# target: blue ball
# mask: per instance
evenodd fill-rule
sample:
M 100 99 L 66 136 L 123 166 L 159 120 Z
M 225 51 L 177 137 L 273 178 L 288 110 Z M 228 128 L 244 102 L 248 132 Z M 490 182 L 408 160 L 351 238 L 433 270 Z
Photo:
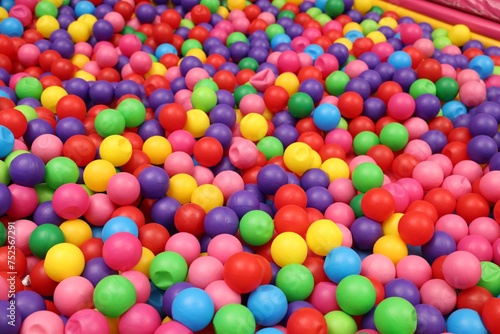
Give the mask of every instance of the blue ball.
M 19 19 L 8 17 L 10 18 L 5 18 L 0 24 L 0 33 L 6 35 L 10 37 L 22 37 L 24 31 L 22 23 L 18 20 Z
M 392 54 L 389 57 L 387 62 L 392 65 L 397 69 L 404 68 L 411 68 L 412 64 L 412 60 L 409 54 L 403 51 L 397 51 Z
M 467 109 L 464 104 L 458 101 L 449 101 L 442 106 L 442 110 L 443 116 L 451 120 L 451 121 L 455 120 L 458 116 L 467 114 Z
M 308 54 L 312 58 L 313 62 L 321 55 L 325 52 L 324 51 L 322 47 L 316 44 L 310 44 L 304 49 L 304 53 Z
M 493 60 L 489 57 L 485 55 L 480 55 L 475 57 L 470 61 L 468 65 L 469 69 L 473 69 L 475 71 L 479 74 L 480 78 L 484 80 L 492 74 L 494 70 L 494 64 Z
M 329 103 L 324 103 L 315 108 L 313 112 L 313 121 L 316 126 L 320 129 L 324 131 L 330 131 L 336 128 L 340 122 L 341 118 L 340 112 L 337 106 Z
M 454 311 L 448 318 L 447 321 L 447 331 L 456 334 L 466 334 L 470 333 L 481 334 L 487 334 L 488 332 L 483 323 L 479 314 L 475 310 L 465 308 Z
M 13 134 L 10 129 L 2 125 L 0 125 L 0 158 L 3 158 L 7 156 L 7 155 L 11 153 L 14 147 L 14 143 L 15 139 Z
M 193 331 L 200 331 L 209 325 L 214 315 L 214 304 L 209 295 L 204 290 L 197 288 L 188 288 L 181 291 L 175 298 L 172 305 L 172 315 L 174 320 L 179 322 Z
M 325 259 L 324 265 L 324 269 L 325 273 L 329 279 L 333 282 L 338 284 L 342 279 L 350 275 L 359 275 L 361 271 L 361 260 L 358 254 L 352 249 L 344 246 L 340 246 L 335 248 L 330 251 Z
M 138 229 L 137 225 L 133 220 L 128 217 L 122 216 L 117 216 L 107 221 L 102 230 L 102 239 L 104 243 L 108 238 L 117 233 L 122 232 L 127 232 L 132 234 L 138 238 Z
M 163 55 L 168 54 L 172 54 L 177 55 L 178 53 L 175 47 L 171 44 L 167 43 L 163 43 L 158 46 L 155 52 L 155 55 L 157 59 L 160 59 Z
M 257 334 L 282 334 L 282 331 L 279 330 L 275 328 L 269 327 L 271 328 L 264 328 L 255 333 Z
M 79 17 L 85 14 L 93 14 L 95 10 L 95 6 L 92 2 L 88 1 L 80 1 L 75 5 L 74 10 L 74 11 L 77 17 Z
M 286 297 L 282 290 L 273 285 L 262 285 L 252 292 L 248 298 L 247 307 L 255 317 L 256 323 L 262 326 L 273 326 L 279 323 L 286 315 L 288 304 Z
M 352 42 L 354 43 L 358 38 L 363 38 L 364 36 L 362 32 L 356 30 L 352 30 L 348 32 L 347 32 L 344 37 L 348 39 Z
M 289 44 L 291 43 L 291 39 L 288 35 L 284 34 L 278 34 L 274 36 L 271 41 L 271 46 L 274 50 L 279 44 L 286 43 L 284 44 Z

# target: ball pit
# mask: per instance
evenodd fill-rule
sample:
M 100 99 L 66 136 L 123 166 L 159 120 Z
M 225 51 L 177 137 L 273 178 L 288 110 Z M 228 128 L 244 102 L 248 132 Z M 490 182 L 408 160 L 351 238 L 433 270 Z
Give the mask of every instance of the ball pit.
M 398 8 L 390 1 L 368 0 L 184 0 L 137 2 L 127 0 L 77 1 L 0 1 L 0 286 L 0 333 L 149 333 L 153 334 L 214 333 L 248 334 L 297 333 L 495 333 L 499 331 L 500 219 L 500 42 L 477 34 L 477 24 L 452 26 L 403 8 L 416 9 L 421 1 L 403 1 Z

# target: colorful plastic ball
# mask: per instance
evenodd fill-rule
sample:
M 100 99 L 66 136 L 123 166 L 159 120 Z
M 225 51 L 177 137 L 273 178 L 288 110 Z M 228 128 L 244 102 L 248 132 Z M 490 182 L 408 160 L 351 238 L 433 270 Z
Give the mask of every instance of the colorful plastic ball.
M 313 116 L 314 124 L 320 129 L 324 131 L 329 131 L 335 129 L 338 125 L 340 121 L 341 115 L 339 108 L 332 104 L 328 103 L 325 103 L 320 105 L 314 109 Z
M 45 258 L 44 267 L 47 274 L 51 279 L 57 282 L 60 282 L 66 278 L 73 276 L 78 276 L 83 272 L 85 261 L 82 251 L 75 245 L 67 243 L 59 243 L 50 248 L 47 253 Z
M 299 235 L 293 232 L 284 232 L 277 236 L 273 241 L 271 247 L 271 254 L 273 259 L 275 263 L 281 267 L 286 266 L 284 265 L 295 263 L 302 264 L 306 258 L 307 254 L 307 245 L 305 240 Z
M 255 318 L 256 323 L 263 326 L 272 326 L 277 324 L 284 318 L 287 311 L 288 303 L 285 294 L 278 287 L 271 285 L 262 285 L 250 294 L 247 305 L 248 308 L 252 313 Z
M 341 280 L 337 286 L 336 295 L 337 301 L 341 309 L 348 314 L 353 315 L 361 315 L 366 313 L 374 306 L 376 294 L 373 285 L 369 279 L 363 276 L 354 274 L 346 277 Z
M 496 146 L 496 142 L 491 137 L 484 135 L 479 135 L 474 137 L 468 142 L 467 147 L 467 153 L 471 160 L 481 164 L 488 162 L 491 158 L 498 150 L 498 146 Z
M 193 155 L 197 162 L 201 165 L 205 167 L 212 167 L 219 163 L 222 158 L 223 154 L 223 148 L 220 142 L 213 138 L 208 137 L 204 137 L 197 141 L 194 147 Z
M 77 276 L 64 279 L 61 283 L 58 284 L 54 292 L 54 302 L 58 310 L 64 315 L 68 317 L 81 310 L 93 307 L 93 299 L 94 287 L 90 281 L 82 277 Z M 78 295 L 73 294 L 75 290 L 79 291 Z
M 122 232 L 111 235 L 104 243 L 103 250 L 103 255 L 104 260 L 109 267 L 115 270 L 124 271 L 131 269 L 139 262 L 142 254 L 142 247 L 138 238 L 130 233 Z
M 391 193 L 387 190 L 382 188 L 374 188 L 367 191 L 363 197 L 361 201 L 361 209 L 366 217 L 370 218 L 376 221 L 382 222 L 389 218 L 393 214 L 395 210 L 395 202 L 394 198 Z
M 36 256 L 40 258 L 45 258 L 48 251 L 53 246 L 57 244 L 65 242 L 65 238 L 63 233 L 59 227 L 51 224 L 44 224 L 35 228 L 31 234 L 30 237 L 29 247 L 31 252 Z
M 301 333 L 306 334 L 311 334 L 315 333 L 320 334 L 326 334 L 328 331 L 327 323 L 325 319 L 321 313 L 317 310 L 313 308 L 306 307 L 298 310 L 293 313 L 288 320 L 286 329 L 288 333 L 293 334 L 297 334 Z
M 223 265 L 217 258 L 210 256 L 204 256 L 197 259 L 192 262 L 189 268 L 188 275 L 188 279 L 190 283 L 199 288 L 204 289 L 211 283 L 215 281 L 223 279 Z
M 443 273 L 446 281 L 453 287 L 459 289 L 465 289 L 470 288 L 478 283 L 481 277 L 481 266 L 479 260 L 473 254 L 463 251 L 457 251 L 448 255 L 443 263 Z
M 12 160 L 11 164 L 10 162 L 9 172 L 11 180 L 17 184 L 22 186 L 33 187 L 38 184 L 42 182 L 44 177 L 45 172 L 45 168 L 42 159 L 37 156 L 33 154 L 21 154 Z
M 229 332 L 233 331 L 237 328 L 238 332 L 243 333 L 255 333 L 256 324 L 255 319 L 250 310 L 246 307 L 242 305 L 233 304 L 229 304 L 224 306 L 217 311 L 214 317 L 213 321 L 214 329 L 218 332 Z
M 469 332 L 480 333 L 486 334 L 488 332 L 481 319 L 481 316 L 476 311 L 469 309 L 459 309 L 450 314 L 446 322 L 446 326 L 447 330 L 453 333 L 461 334 Z
M 141 195 L 146 198 L 159 199 L 165 196 L 168 190 L 170 181 L 168 175 L 165 170 L 159 167 L 154 166 L 148 167 L 141 171 L 137 179 L 141 186 Z
M 94 304 L 97 310 L 106 316 L 114 318 L 122 315 L 136 303 L 136 292 L 133 284 L 125 277 L 117 275 L 111 275 L 103 278 L 95 287 L 93 301 L 94 299 Z
M 381 254 L 387 256 L 396 265 L 405 257 L 408 255 L 408 249 L 406 245 L 398 236 L 394 235 L 386 235 L 377 240 L 373 248 L 374 254 Z
M 65 332 L 68 333 L 75 334 L 79 332 L 77 331 L 83 330 L 87 333 L 92 334 L 96 334 L 109 331 L 110 327 L 106 318 L 106 317 L 99 312 L 95 310 L 89 309 L 83 309 L 76 312 L 70 316 L 65 326 Z
M 134 333 L 139 330 L 145 333 L 154 333 L 156 329 L 160 326 L 161 322 L 161 318 L 156 309 L 152 306 L 148 304 L 142 303 L 138 303 L 134 305 L 120 317 L 119 325 L 119 329 L 120 333 Z
M 371 189 L 381 187 L 383 182 L 383 173 L 381 169 L 375 163 L 362 163 L 355 168 L 352 175 L 352 179 L 354 187 L 358 190 L 362 192 L 366 192 Z
M 333 333 L 356 333 L 358 327 L 355 321 L 351 316 L 344 312 L 339 310 L 335 310 L 325 314 L 325 318 L 329 330 L 332 330 Z
M 326 274 L 331 281 L 335 283 L 339 283 L 342 279 L 350 275 L 358 275 L 361 271 L 361 260 L 357 253 L 351 249 L 343 246 L 341 246 L 333 249 L 329 252 L 325 260 L 324 266 L 324 270 Z
M 90 205 L 89 196 L 87 192 L 84 188 L 79 185 L 73 184 L 64 184 L 59 187 L 54 193 L 52 201 L 53 206 L 56 213 L 61 217 L 65 219 L 76 219 L 84 215 Z
M 468 68 L 471 69 L 475 71 L 479 74 L 480 78 L 484 80 L 490 76 L 493 72 L 494 64 L 491 58 L 485 55 L 479 55 L 470 60 Z
M 51 311 L 45 310 L 42 310 L 35 312 L 24 319 L 19 333 L 26 334 L 31 332 L 40 330 L 48 332 L 64 332 L 64 323 L 60 316 L 55 313 Z
M 456 244 L 453 239 L 448 233 L 441 231 L 435 231 L 433 236 L 430 241 L 423 245 L 422 246 L 422 252 L 425 259 L 431 263 L 440 256 L 450 254 L 456 250 Z
M 473 107 L 477 106 L 483 102 L 486 98 L 486 88 L 481 82 L 471 81 L 463 84 L 460 88 L 459 94 L 460 96 L 460 100 L 465 106 L 469 107 Z
M 239 227 L 241 235 L 244 241 L 253 246 L 260 246 L 265 244 L 270 241 L 273 235 L 274 229 L 274 224 L 271 216 L 265 212 L 260 210 L 254 210 L 248 212 L 241 218 Z
M 177 253 L 169 251 L 165 251 L 156 255 L 150 265 L 149 274 L 152 282 L 159 288 L 165 290 L 176 283 L 184 281 L 187 276 L 188 270 L 188 266 L 186 260 L 182 256 Z M 165 266 L 166 262 L 170 265 Z
M 98 159 L 100 160 L 95 160 L 88 164 L 84 169 L 83 178 L 86 186 L 93 191 L 100 192 L 105 192 L 107 184 L 109 180 L 116 172 L 114 167 L 109 161 Z
M 414 306 L 404 299 L 399 297 L 391 297 L 384 300 L 376 307 L 375 312 L 374 319 L 377 330 L 381 332 L 393 333 L 397 332 L 402 333 L 414 333 L 417 327 L 417 314 Z
M 499 302 L 498 298 L 490 298 L 484 305 L 484 306 L 481 313 L 480 311 L 481 318 L 484 325 L 488 330 L 488 331 L 493 332 L 497 331 L 499 329 L 499 325 L 498 324 L 495 320 L 497 315 L 498 315 L 498 307 L 500 303 Z
M 257 256 L 249 253 L 235 253 L 228 258 L 224 266 L 224 280 L 231 289 L 238 293 L 248 293 L 255 290 L 260 284 L 262 280 L 263 268 L 259 259 Z
M 330 220 L 326 219 L 322 219 L 312 223 L 307 230 L 306 239 L 308 247 L 316 254 L 322 256 L 326 256 L 332 249 L 341 245 L 342 241 L 342 233 L 336 224 Z
M 117 233 L 122 232 L 127 232 L 137 237 L 138 235 L 138 227 L 134 220 L 128 217 L 124 216 L 117 216 L 108 220 L 105 224 L 102 230 L 102 239 L 105 243 L 108 238 Z
M 13 134 L 10 129 L 4 126 L 5 125 L 0 125 L 0 135 L 1 133 L 0 139 L 2 144 L 1 146 L 0 153 L 0 157 L 4 158 L 5 157 L 10 154 L 14 147 L 14 141 L 15 139 Z
M 172 306 L 172 313 L 173 319 L 183 324 L 187 327 L 194 331 L 199 331 L 206 327 L 211 321 L 214 314 L 214 305 L 208 294 L 204 291 L 198 288 L 188 288 L 181 291 L 174 299 Z
M 268 126 L 267 121 L 262 115 L 255 113 L 246 114 L 242 119 L 240 123 L 240 129 L 242 136 L 246 139 L 256 142 L 264 138 L 268 131 Z
M 424 304 L 420 304 L 415 306 L 417 314 L 417 331 L 425 331 L 431 333 L 442 333 L 445 329 L 445 321 L 439 310 L 434 307 L 435 306 Z
M 312 293 L 314 285 L 314 279 L 312 274 L 305 266 L 298 264 L 289 264 L 280 269 L 276 277 L 276 286 L 283 291 L 289 303 L 290 302 L 304 300 Z

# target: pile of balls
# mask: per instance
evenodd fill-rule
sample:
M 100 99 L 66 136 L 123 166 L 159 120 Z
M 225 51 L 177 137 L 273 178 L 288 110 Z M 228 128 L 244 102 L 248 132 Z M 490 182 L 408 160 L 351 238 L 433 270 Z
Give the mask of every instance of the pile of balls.
M 466 25 L 457 25 L 448 31 L 382 10 L 369 0 L 172 0 L 40 0 L 0 0 L 0 221 L 0 333 L 171 334 L 205 333 L 254 334 L 321 334 L 500 333 L 500 298 L 500 48 L 473 40 Z

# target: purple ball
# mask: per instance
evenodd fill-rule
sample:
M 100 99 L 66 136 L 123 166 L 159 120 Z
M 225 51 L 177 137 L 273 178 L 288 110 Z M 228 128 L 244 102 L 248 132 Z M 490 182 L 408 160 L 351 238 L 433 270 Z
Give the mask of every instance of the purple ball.
M 467 57 L 462 54 L 458 54 L 460 55 L 454 55 L 454 57 L 456 65 L 457 68 L 464 69 L 468 68 L 469 61 Z
M 212 13 L 210 20 L 210 24 L 215 27 L 217 24 L 224 20 L 224 19 L 220 14 L 214 13 L 213 15 Z
M 391 38 L 395 36 L 395 33 L 393 29 L 388 26 L 383 26 L 378 29 L 387 39 L 390 38 Z
M 438 130 L 430 130 L 422 135 L 420 139 L 426 142 L 431 148 L 433 154 L 441 153 L 441 152 L 448 142 L 447 137 L 444 133 Z
M 380 75 L 376 70 L 371 69 L 365 71 L 361 73 L 359 77 L 360 77 L 368 81 L 370 85 L 371 93 L 375 93 L 381 84 L 382 83 L 382 79 Z
M 486 48 L 484 52 L 485 52 L 485 55 L 490 56 L 500 56 L 500 48 L 496 46 L 492 46 L 487 48 Z
M 458 116 L 453 120 L 453 124 L 455 128 L 462 127 L 468 127 L 471 118 L 470 114 L 463 114 Z
M 455 68 L 457 68 L 457 64 L 453 55 L 443 53 L 437 57 L 437 60 L 442 64 L 447 64 L 452 66 Z
M 294 127 L 296 125 L 297 121 L 288 111 L 281 111 L 273 115 L 272 122 L 275 128 L 285 124 L 290 125 Z
M 38 47 L 40 51 L 41 52 L 45 51 L 50 50 L 52 43 L 48 40 L 42 39 L 35 42 L 34 45 Z
M 253 47 L 249 50 L 248 55 L 248 57 L 250 57 L 256 60 L 258 64 L 261 64 L 265 62 L 269 53 L 267 49 L 266 48 L 261 46 L 256 46 L 258 47 Z
M 348 48 L 344 45 L 339 43 L 335 43 L 328 47 L 328 48 L 326 52 L 327 53 L 334 55 L 337 59 L 340 65 L 344 64 L 347 60 L 349 56 L 349 52 Z
M 494 116 L 490 114 L 484 113 L 478 113 L 470 119 L 469 125 L 468 127 L 469 131 L 472 136 L 485 135 L 490 137 L 494 137 L 498 131 L 498 123 Z
M 221 234 L 229 234 L 234 235 L 237 233 L 239 226 L 239 220 L 237 215 L 232 209 L 227 207 L 221 206 L 222 207 L 217 207 L 208 212 L 204 220 L 204 226 L 206 234 L 210 237 L 214 237 Z
M 12 203 L 12 196 L 10 191 L 8 187 L 2 183 L 0 183 L 0 216 L 3 216 L 9 209 Z
M 217 101 L 218 105 L 227 105 L 234 109 L 235 106 L 235 99 L 232 93 L 226 90 L 220 89 L 216 91 L 216 93 Z
M 314 208 L 318 210 L 323 213 L 324 213 L 329 206 L 333 203 L 333 197 L 329 191 L 325 188 L 320 186 L 315 186 L 310 188 L 306 191 L 307 201 L 307 206 Z
M 406 279 L 402 278 L 396 278 L 387 283 L 384 288 L 385 292 L 385 298 L 394 297 L 399 297 L 404 299 L 411 303 L 414 306 L 420 303 L 420 295 L 419 290 L 414 283 Z
M 250 48 L 249 44 L 245 42 L 239 41 L 237 41 L 231 45 L 229 49 L 231 57 L 235 62 L 239 62 L 248 55 Z
M 123 55 L 119 55 L 118 57 L 118 61 L 116 65 L 114 67 L 117 71 L 121 72 L 126 65 L 129 64 L 129 58 Z M 118 93 L 115 92 L 115 97 L 119 96 L 117 95 L 116 94 Z M 136 84 L 137 85 L 137 89 L 140 89 L 138 85 Z M 126 81 L 130 81 L 132 80 L 128 80 Z M 137 95 L 137 96 L 139 95 L 135 94 L 133 95 Z
M 373 307 L 369 312 L 362 316 L 361 327 L 364 329 L 371 329 L 375 330 L 377 329 L 375 325 L 374 318 L 374 314 L 376 307 Z
M 366 20 L 372 20 L 376 22 L 380 21 L 381 17 L 378 13 L 374 12 L 370 12 L 366 13 L 363 19 Z
M 203 69 L 205 69 L 211 78 L 212 77 L 216 74 L 217 71 L 214 66 L 213 66 L 209 64 L 203 64 Z
M 69 41 L 71 41 L 71 36 L 66 30 L 62 29 L 57 29 L 51 33 L 49 40 L 53 43 L 58 40 L 65 39 Z
M 476 48 L 482 50 L 484 50 L 484 46 L 481 41 L 475 40 L 468 40 L 470 41 L 466 42 L 462 48 L 463 48 L 463 51 L 465 51 L 470 48 Z
M 372 250 L 374 245 L 377 240 L 383 236 L 383 232 L 381 224 L 369 218 L 365 217 L 358 217 L 352 224 L 350 228 L 353 240 L 353 244 L 360 250 Z
M 118 272 L 112 269 L 107 265 L 102 257 L 96 257 L 89 260 L 85 265 L 84 271 L 82 272 L 81 276 L 87 279 L 91 282 L 94 287 L 104 278 L 108 276 L 118 274 Z
M 289 302 L 287 311 L 284 317 L 281 322 L 281 323 L 285 327 L 291 315 L 295 312 L 301 309 L 306 308 L 314 308 L 314 306 L 310 303 L 306 301 L 300 300 L 297 301 Z
M 492 115 L 497 120 L 495 121 L 500 122 L 500 106 L 497 102 L 491 101 L 486 101 L 476 107 L 478 115 L 479 114 L 484 113 Z
M 273 64 L 266 62 L 264 62 L 258 66 L 257 72 L 260 72 L 267 69 L 271 71 L 276 77 L 280 74 L 276 66 Z
M 274 51 L 279 52 L 289 51 L 293 50 L 293 48 L 291 44 L 287 43 L 280 43 L 275 47 Z
M 90 86 L 89 92 L 89 96 L 91 100 L 97 104 L 102 104 L 107 105 L 113 101 L 114 97 L 114 89 L 112 85 L 108 82 L 103 80 L 98 80 L 94 84 Z
M 148 120 L 141 124 L 138 130 L 137 134 L 141 137 L 143 141 L 145 141 L 149 138 L 155 136 L 163 136 L 165 135 L 165 131 L 159 122 L 159 121 L 152 119 L 153 120 Z
M 145 4 L 141 4 L 141 6 L 137 6 L 135 12 L 135 13 L 137 17 L 141 23 L 151 23 L 155 20 L 156 14 L 156 10 L 154 6 L 150 4 L 146 3 Z
M 266 198 L 266 197 L 260 190 L 257 184 L 252 183 L 248 183 L 244 185 L 244 190 L 247 190 L 251 192 L 258 198 L 260 204 L 261 203 L 265 203 L 267 199 Z
M 211 110 L 209 116 L 211 124 L 221 123 L 225 125 L 230 128 L 235 124 L 236 120 L 236 114 L 234 110 L 231 106 L 224 104 L 218 104 Z
M 293 24 L 288 27 L 287 27 L 285 31 L 288 36 L 292 39 L 302 35 L 303 31 L 304 33 L 304 28 L 300 25 L 296 23 L 293 23 Z
M 230 128 L 226 125 L 222 123 L 214 123 L 208 127 L 205 133 L 205 137 L 210 137 L 214 138 L 221 143 L 222 147 L 225 149 L 229 148 L 230 145 L 232 141 L 232 132 Z
M 9 172 L 11 180 L 15 183 L 22 186 L 29 187 L 33 187 L 38 184 L 43 182 L 45 174 L 45 166 L 41 158 L 33 154 L 25 153 L 27 154 L 22 154 L 13 159 L 9 167 Z
M 113 11 L 113 7 L 111 5 L 104 3 L 96 7 L 93 14 L 96 18 L 101 19 L 103 19 L 105 15 Z
M 400 39 L 392 37 L 387 40 L 388 43 L 392 45 L 395 51 L 399 51 L 403 49 L 404 45 L 402 41 Z
M 163 309 L 167 316 L 172 317 L 172 305 L 175 298 L 180 292 L 187 288 L 191 288 L 194 287 L 191 283 L 185 282 L 178 282 L 180 283 L 175 283 L 168 288 L 163 295 L 162 304 Z
M 419 25 L 422 29 L 424 32 L 432 32 L 433 30 L 432 26 L 429 23 L 425 22 L 421 22 L 420 24 L 419 22 Z
M 362 54 L 361 54 L 358 59 L 364 62 L 368 65 L 369 69 L 373 69 L 381 62 L 380 57 L 376 54 L 372 52 L 366 52 Z
M 410 88 L 410 87 L 418 78 L 417 73 L 411 68 L 401 68 L 397 70 L 396 70 L 393 76 L 392 80 L 396 82 L 402 87 L 403 91 L 408 92 Z
M 56 125 L 56 135 L 60 138 L 63 143 L 67 141 L 70 138 L 75 135 L 86 135 L 85 127 L 81 120 L 77 118 L 73 117 L 67 117 L 58 121 Z
M 170 230 L 174 228 L 174 218 L 175 214 L 181 205 L 176 199 L 169 197 L 163 197 L 155 202 L 152 206 L 151 211 L 151 217 L 153 221 L 165 227 Z
M 58 226 L 65 220 L 57 215 L 52 205 L 52 201 L 47 201 L 39 204 L 36 209 L 33 215 L 33 220 L 37 225 L 48 224 L 52 224 Z
M 275 137 L 282 143 L 284 148 L 288 147 L 289 145 L 293 143 L 297 140 L 299 136 L 298 132 L 295 128 L 294 126 L 288 124 L 284 124 L 277 127 L 274 132 L 273 135 Z
M 211 36 L 212 37 L 208 37 L 203 43 L 203 48 L 205 52 L 207 52 L 209 51 L 211 47 L 218 45 L 223 45 L 221 40 L 215 37 Z
M 228 198 L 227 203 L 227 207 L 231 208 L 235 212 L 240 220 L 247 212 L 254 210 L 258 210 L 260 207 L 260 203 L 256 195 L 251 192 L 247 190 L 241 190 L 234 193 Z
M 435 231 L 430 241 L 425 244 L 421 246 L 423 257 L 431 264 L 439 257 L 443 255 L 447 255 L 452 253 L 456 251 L 456 244 L 453 238 L 447 233 L 443 231 Z
M 207 252 L 208 248 L 208 246 L 212 238 L 206 234 L 202 236 L 200 240 L 201 251 L 202 253 Z
M 238 168 L 237 168 L 233 165 L 228 157 L 223 157 L 220 162 L 216 165 L 212 167 L 211 166 L 211 171 L 212 171 L 214 175 L 216 175 L 224 171 L 233 171 L 238 173 L 239 172 Z
M 66 14 L 59 14 L 57 18 L 58 21 L 61 28 L 62 29 L 67 29 L 70 24 L 75 21 L 75 18 L 73 16 Z
M 99 41 L 108 41 L 112 39 L 114 34 L 114 29 L 110 22 L 106 21 L 107 20 L 100 19 L 94 24 L 92 28 L 92 32 L 95 38 Z
M 219 69 L 221 70 L 225 70 L 229 71 L 235 75 L 237 75 L 239 72 L 240 71 L 238 65 L 234 63 L 230 62 L 225 62 L 227 63 L 222 64 Z
M 364 101 L 363 114 L 363 115 L 368 117 L 374 122 L 376 122 L 386 114 L 386 106 L 384 102 L 379 98 L 375 97 L 370 97 Z
M 314 103 L 316 103 L 320 102 L 323 97 L 324 91 L 323 85 L 317 80 L 315 79 L 305 79 L 299 86 L 299 91 L 308 94 L 312 98 Z
M 149 97 L 149 99 L 150 107 L 154 110 L 156 110 L 160 105 L 165 104 L 174 103 L 175 99 L 173 94 L 171 90 L 164 88 L 159 88 L 155 90 L 154 90 Z
M 286 29 L 287 28 L 293 24 L 294 22 L 291 18 L 287 17 L 280 17 L 276 23 Z
M 179 69 L 180 71 L 182 76 L 185 76 L 189 71 L 190 70 L 194 68 L 202 68 L 203 64 L 202 64 L 201 60 L 196 57 L 192 56 L 188 56 L 184 58 L 183 58 L 181 62 L 180 61 Z
M 261 192 L 267 195 L 274 195 L 279 188 L 288 183 L 288 178 L 286 172 L 282 167 L 275 164 L 268 164 L 260 169 L 257 175 L 257 184 Z
M 172 80 L 172 82 L 170 84 L 170 88 L 171 90 L 174 94 L 181 90 L 186 89 L 187 89 L 187 86 L 184 77 L 179 77 Z
M 496 170 L 500 170 L 500 153 L 495 153 L 491 158 L 489 162 L 489 167 L 490 171 Z M 1 199 L 1 194 L 0 197 Z M 1 213 L 1 209 L 0 211 Z
M 354 22 L 360 23 L 363 18 L 362 14 L 359 11 L 352 9 L 348 11 L 347 14 L 352 20 Z
M 441 103 L 438 97 L 434 95 L 430 94 L 422 94 L 415 100 L 416 106 L 414 115 L 427 121 L 431 120 L 437 116 L 441 108 Z
M 439 334 L 445 332 L 445 321 L 442 314 L 437 308 L 432 305 L 426 304 L 419 304 L 414 306 L 417 314 L 417 325 L 416 334 Z
M 44 300 L 42 296 L 36 292 L 28 290 L 23 290 L 25 291 L 20 291 L 15 293 L 14 300 L 15 300 L 16 310 L 19 314 L 21 319 L 26 319 L 30 315 L 38 311 L 46 310 L 46 305 Z
M 288 178 L 288 184 L 292 184 L 300 186 L 300 181 L 298 177 L 298 176 L 291 172 L 287 172 Z
M 218 54 L 223 56 L 227 62 L 228 61 L 230 60 L 230 53 L 229 49 L 225 46 L 221 44 L 222 45 L 216 45 L 210 48 L 208 55 Z M 223 63 L 219 69 L 224 69 L 223 66 L 224 65 L 228 63 Z M 232 70 L 233 74 L 235 73 Z M 229 66 L 231 65 L 227 65 L 225 66 Z M 238 66 L 235 64 L 234 64 L 234 65 Z
M 369 82 L 367 80 L 360 77 L 358 77 L 350 80 L 347 84 L 345 88 L 345 92 L 349 92 L 352 91 L 357 93 L 361 95 L 365 101 L 371 94 L 371 86 Z
M 408 16 L 403 16 L 405 17 L 401 17 L 398 23 L 401 24 L 408 24 L 415 23 L 414 19 Z
M 40 101 L 34 98 L 28 97 L 27 97 L 18 101 L 17 105 L 26 105 L 31 107 L 34 108 L 40 107 L 41 105 Z
M 169 177 L 167 173 L 163 168 L 152 166 L 153 167 L 148 167 L 141 171 L 138 177 L 139 182 L 141 187 L 141 193 L 143 197 L 151 199 L 159 199 L 165 196 L 169 187 L 170 183 Z
M 480 164 L 483 164 L 488 162 L 494 154 L 498 152 L 498 146 L 496 141 L 491 137 L 484 135 L 479 135 L 474 137 L 468 142 L 467 147 L 467 153 L 470 159 Z
M 325 188 L 329 187 L 330 181 L 329 177 L 326 172 L 321 169 L 317 168 L 313 168 L 306 171 L 302 176 L 300 180 L 301 186 L 305 191 L 315 186 L 319 186 Z
M 1 68 L 0 69 L 0 81 L 1 81 L 6 85 L 8 85 L 10 80 L 10 75 L 5 69 Z
M 381 63 L 375 67 L 375 71 L 378 72 L 381 77 L 383 82 L 387 81 L 391 81 L 394 74 L 396 70 L 394 66 L 388 63 Z
M 21 328 L 22 320 L 21 314 L 17 309 L 17 305 L 13 305 L 9 303 L 9 301 L 0 300 L 0 315 L 1 319 L 3 319 L 0 323 L 0 332 L 4 334 L 18 334 Z

